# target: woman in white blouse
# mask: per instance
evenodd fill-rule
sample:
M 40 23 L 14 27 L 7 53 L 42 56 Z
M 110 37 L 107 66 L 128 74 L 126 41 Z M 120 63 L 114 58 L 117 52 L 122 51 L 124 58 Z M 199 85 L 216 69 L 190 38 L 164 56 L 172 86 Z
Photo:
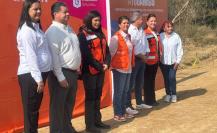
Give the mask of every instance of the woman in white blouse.
M 160 35 L 163 46 L 163 57 L 161 61 L 161 65 L 160 66 L 163 74 L 165 87 L 166 93 L 165 99 L 163 99 L 167 102 L 175 102 L 177 101 L 176 90 L 176 72 L 177 70 L 183 55 L 182 41 L 181 40 L 179 35 L 173 31 L 173 23 L 169 21 L 165 21 L 162 26 L 162 31 Z
M 37 133 L 38 124 L 39 110 L 41 103 L 43 95 L 43 91 L 48 73 L 51 69 L 51 58 L 46 39 L 44 34 L 41 28 L 40 20 L 41 12 L 41 6 L 39 0 L 29 0 L 24 2 L 23 7 L 21 14 L 17 35 L 17 47 L 19 51 L 20 63 L 18 69 L 18 79 L 21 90 L 22 99 L 24 115 L 24 129 L 25 133 Z

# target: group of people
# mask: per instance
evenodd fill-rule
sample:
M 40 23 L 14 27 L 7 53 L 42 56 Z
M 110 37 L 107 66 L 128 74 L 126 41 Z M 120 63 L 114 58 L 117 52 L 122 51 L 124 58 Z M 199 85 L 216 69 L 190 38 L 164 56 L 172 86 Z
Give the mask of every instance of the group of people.
M 144 20 L 142 12 L 137 11 L 133 13 L 130 19 L 126 16 L 122 16 L 118 18 L 118 23 L 119 29 L 110 40 L 109 46 L 101 26 L 101 16 L 99 12 L 95 10 L 90 11 L 84 18 L 83 23 L 79 30 L 77 35 L 69 25 L 68 22 L 70 14 L 65 3 L 61 2 L 55 2 L 51 8 L 51 16 L 53 21 L 45 33 L 43 32 L 40 19 L 41 13 L 41 5 L 39 0 L 25 0 L 21 14 L 17 35 L 17 47 L 19 51 L 20 61 L 18 69 L 18 79 L 21 90 L 22 99 L 24 114 L 24 129 L 25 133 L 37 133 L 39 113 L 39 109 L 42 101 L 44 87 L 47 79 L 50 97 L 50 110 L 49 114 L 50 122 L 50 133 L 73 133 L 77 132 L 72 125 L 71 121 L 75 100 L 77 88 L 77 81 L 80 72 L 83 81 L 85 92 L 85 116 L 86 132 L 100 133 L 102 129 L 109 129 L 112 127 L 102 122 L 102 116 L 100 110 L 100 104 L 105 75 L 105 71 L 111 70 L 113 74 L 113 96 L 114 120 L 120 122 L 125 121 L 129 118 L 133 118 L 137 114 L 139 109 L 151 108 L 158 105 L 155 96 L 155 79 L 158 67 L 160 67 L 163 74 L 166 91 L 165 101 L 170 102 L 177 102 L 176 91 L 176 72 L 183 54 L 182 43 L 178 34 L 173 31 L 173 24 L 169 21 L 165 21 L 160 34 L 156 31 L 157 19 L 154 14 L 149 14 L 147 18 L 147 26 L 144 30 Z M 133 107 L 131 101 L 131 91 L 135 89 L 136 108 Z M 142 97 L 142 88 L 144 92 L 144 100 Z

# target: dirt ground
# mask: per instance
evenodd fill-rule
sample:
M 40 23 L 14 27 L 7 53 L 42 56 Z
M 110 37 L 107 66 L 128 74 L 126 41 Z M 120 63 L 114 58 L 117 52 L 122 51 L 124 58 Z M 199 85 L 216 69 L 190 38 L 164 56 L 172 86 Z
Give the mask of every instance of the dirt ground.
M 169 104 L 164 102 L 162 99 L 165 94 L 164 89 L 156 91 L 156 96 L 160 105 L 151 109 L 140 110 L 140 113 L 134 119 L 130 119 L 126 122 L 120 123 L 113 121 L 113 112 L 112 107 L 108 107 L 102 110 L 103 121 L 108 124 L 112 126 L 112 130 L 103 130 L 104 133 L 217 133 L 217 60 L 204 62 L 203 65 L 192 67 L 187 68 L 183 70 L 179 70 L 177 76 L 177 90 L 178 102 Z M 84 120 L 83 116 L 73 119 L 73 125 L 77 131 L 81 132 L 85 132 L 85 127 Z M 39 133 L 48 133 L 49 131 L 48 126 L 40 129 Z

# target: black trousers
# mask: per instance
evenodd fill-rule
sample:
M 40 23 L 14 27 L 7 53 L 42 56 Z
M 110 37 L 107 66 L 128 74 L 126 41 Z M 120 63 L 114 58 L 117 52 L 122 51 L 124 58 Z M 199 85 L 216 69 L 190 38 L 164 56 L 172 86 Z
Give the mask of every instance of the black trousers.
M 71 133 L 75 132 L 74 127 L 73 129 L 71 121 L 72 117 L 72 113 L 74 108 L 76 96 L 77 88 L 77 81 L 78 75 L 76 71 L 74 71 L 67 69 L 62 69 L 64 75 L 66 79 L 69 84 L 69 86 L 70 87 L 66 88 L 61 87 L 56 77 L 52 71 L 48 78 L 48 83 L 50 95 L 50 132 L 53 133 Z
M 155 92 L 155 80 L 158 67 L 158 64 L 150 65 L 146 64 L 146 68 L 144 74 L 144 100 L 145 104 L 151 105 L 155 103 L 156 103 Z
M 102 93 L 103 83 L 104 85 L 104 80 L 105 72 L 97 74 L 96 75 L 92 75 L 88 73 L 84 73 L 82 76 L 83 81 L 85 90 L 85 120 L 86 128 L 90 128 L 94 127 L 96 123 L 100 123 L 102 115 L 101 117 L 100 106 L 100 102 Z
M 38 123 L 39 113 L 39 109 L 42 101 L 43 95 L 43 91 L 42 93 L 38 93 L 37 90 L 38 85 L 32 77 L 30 73 L 28 73 L 26 74 L 18 75 L 18 79 L 19 85 L 21 89 L 22 102 L 23 106 L 24 116 L 24 132 L 27 133 L 38 133 L 37 128 L 38 130 Z M 42 76 L 44 84 L 45 84 L 47 76 L 48 76 L 49 72 L 46 72 L 42 73 Z

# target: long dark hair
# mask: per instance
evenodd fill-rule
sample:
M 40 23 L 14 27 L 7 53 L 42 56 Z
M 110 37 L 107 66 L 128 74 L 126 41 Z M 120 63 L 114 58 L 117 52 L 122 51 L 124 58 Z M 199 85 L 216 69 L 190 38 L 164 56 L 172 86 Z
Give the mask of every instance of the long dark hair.
M 34 30 L 36 29 L 33 27 L 33 26 L 31 18 L 29 15 L 29 9 L 31 8 L 32 4 L 37 2 L 40 3 L 40 1 L 38 0 L 25 0 L 23 4 L 23 8 L 22 9 L 19 23 L 18 28 L 18 29 L 22 29 L 21 28 L 25 22 L 27 25 L 28 26 Z M 41 25 L 40 20 L 38 21 L 40 29 L 42 29 Z
M 92 24 L 92 19 L 98 17 L 100 17 L 101 20 L 101 16 L 100 13 L 96 10 L 91 10 L 93 11 L 89 11 L 87 15 L 84 17 L 83 22 L 86 26 L 87 28 L 92 29 L 93 29 Z M 100 27 L 101 29 L 101 24 Z
M 87 30 L 91 32 L 94 32 L 98 37 L 103 38 L 105 37 L 104 33 L 102 31 L 102 27 L 100 23 L 100 27 L 98 29 L 94 29 L 92 26 L 92 19 L 98 17 L 100 17 L 100 21 L 101 21 L 101 17 L 100 13 L 96 10 L 92 10 L 90 11 L 89 11 L 87 15 L 84 17 L 83 22 L 85 26 L 82 28 L 86 27 Z

